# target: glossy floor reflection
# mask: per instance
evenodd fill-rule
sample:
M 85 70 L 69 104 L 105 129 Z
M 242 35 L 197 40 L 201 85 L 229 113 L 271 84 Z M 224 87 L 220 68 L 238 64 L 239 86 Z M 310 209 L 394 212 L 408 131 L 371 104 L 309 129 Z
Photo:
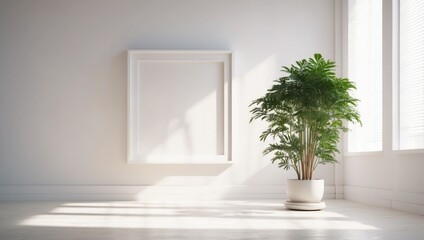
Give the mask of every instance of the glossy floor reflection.
M 43 203 L 36 202 L 26 203 L 0 203 L 0 240 L 19 239 L 43 240 L 56 239 L 102 239 L 106 240 L 119 239 L 125 240 L 130 239 L 424 239 L 424 217 L 387 209 L 377 208 L 340 200 L 327 200 L 327 210 L 309 212 L 301 211 L 287 211 L 281 201 L 265 201 L 253 200 L 249 201 L 180 202 L 95 202 Z

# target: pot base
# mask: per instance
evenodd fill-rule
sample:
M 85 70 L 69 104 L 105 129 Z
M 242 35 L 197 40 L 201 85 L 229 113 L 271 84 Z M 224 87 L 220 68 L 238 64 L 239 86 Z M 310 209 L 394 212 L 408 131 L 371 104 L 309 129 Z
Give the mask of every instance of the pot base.
M 300 202 L 286 201 L 285 204 L 284 204 L 287 209 L 294 210 L 312 211 L 321 210 L 325 208 L 326 208 L 325 202 L 311 203 Z

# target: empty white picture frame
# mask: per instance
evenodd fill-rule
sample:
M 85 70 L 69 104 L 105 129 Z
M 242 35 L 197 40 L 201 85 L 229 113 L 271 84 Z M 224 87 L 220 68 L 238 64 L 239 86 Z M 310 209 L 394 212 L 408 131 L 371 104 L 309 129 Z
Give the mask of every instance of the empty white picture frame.
M 231 157 L 231 79 L 232 53 L 228 51 L 174 51 L 128 50 L 128 163 L 215 163 L 219 164 L 230 163 Z

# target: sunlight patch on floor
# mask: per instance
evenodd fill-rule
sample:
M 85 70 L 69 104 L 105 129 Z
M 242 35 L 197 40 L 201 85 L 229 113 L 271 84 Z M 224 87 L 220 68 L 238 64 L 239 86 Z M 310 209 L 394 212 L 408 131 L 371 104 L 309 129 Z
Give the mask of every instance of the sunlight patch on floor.
M 261 203 L 237 201 L 232 202 L 192 203 L 141 203 L 137 202 L 65 203 L 48 212 L 32 216 L 21 221 L 18 225 L 28 226 L 63 227 L 96 228 L 126 228 L 149 229 L 217 229 L 240 230 L 245 229 L 272 230 L 279 230 L 283 229 L 292 230 L 378 230 L 377 227 L 353 220 L 342 214 L 332 211 L 303 212 L 299 211 L 287 211 L 278 203 Z

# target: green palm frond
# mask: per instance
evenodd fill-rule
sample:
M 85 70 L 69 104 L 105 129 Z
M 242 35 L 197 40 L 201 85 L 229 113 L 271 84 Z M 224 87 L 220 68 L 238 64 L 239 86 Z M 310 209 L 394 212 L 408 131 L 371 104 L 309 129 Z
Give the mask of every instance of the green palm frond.
M 335 62 L 331 60 L 326 60 L 319 54 L 315 54 L 312 58 L 300 60 L 289 67 L 283 66 L 281 71 L 288 75 L 275 80 L 275 84 L 266 92 L 265 96 L 255 100 L 250 104 L 252 117 L 250 121 L 259 119 L 268 122 L 268 127 L 259 137 L 261 141 L 266 141 L 270 136 L 275 143 L 271 144 L 264 150 L 264 154 L 273 154 L 272 162 L 277 163 L 279 167 L 286 169 L 294 168 L 299 179 L 311 179 L 313 171 L 317 165 L 336 162 L 334 154 L 338 152 L 337 145 L 340 138 L 340 132 L 349 130 L 343 122 L 360 123 L 360 116 L 356 108 L 358 100 L 350 95 L 356 89 L 354 83 L 345 78 L 337 78 L 335 72 Z

